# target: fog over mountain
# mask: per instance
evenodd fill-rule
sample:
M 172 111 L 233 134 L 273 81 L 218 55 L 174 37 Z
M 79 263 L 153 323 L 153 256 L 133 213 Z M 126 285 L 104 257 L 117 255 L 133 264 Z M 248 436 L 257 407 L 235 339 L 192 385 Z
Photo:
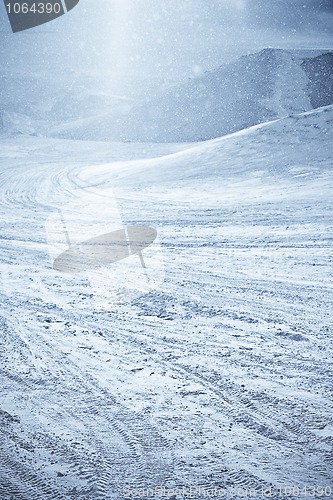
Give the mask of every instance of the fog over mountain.
M 53 79 L 64 78 L 65 73 L 88 74 L 105 80 L 107 91 L 118 93 L 128 89 L 159 87 L 165 81 L 178 81 L 219 66 L 244 54 L 257 51 L 268 46 L 280 48 L 332 48 L 331 28 L 333 23 L 333 4 L 327 0 L 274 0 L 189 0 L 160 2 L 146 0 L 81 0 L 75 9 L 68 14 L 52 22 L 34 29 L 15 34 L 11 33 L 3 3 L 0 3 L 0 69 L 46 75 L 52 75 Z
M 296 51 L 287 51 L 279 49 L 264 49 L 258 53 L 243 56 L 234 62 L 224 65 L 197 78 L 162 92 L 158 96 L 143 104 L 121 111 L 117 117 L 107 112 L 101 115 L 56 126 L 48 132 L 57 137 L 77 139 L 114 140 L 137 142 L 193 142 L 210 139 L 270 120 L 306 111 L 333 103 L 333 52 L 323 52 L 310 50 Z M 54 112 L 63 106 L 61 102 L 54 105 Z M 87 107 L 90 100 L 87 95 L 85 103 Z
M 265 49 L 259 52 L 243 56 L 230 63 L 222 65 L 218 68 L 165 89 L 150 97 L 132 98 L 108 93 L 92 79 L 81 80 L 76 77 L 76 83 L 68 85 L 65 79 L 61 85 L 55 85 L 52 79 L 30 78 L 21 75 L 1 77 L 2 95 L 0 102 L 0 133 L 12 135 L 17 133 L 33 135 L 37 134 L 69 139 L 136 142 L 194 142 L 218 137 L 259 123 L 328 105 L 333 103 L 333 51 Z

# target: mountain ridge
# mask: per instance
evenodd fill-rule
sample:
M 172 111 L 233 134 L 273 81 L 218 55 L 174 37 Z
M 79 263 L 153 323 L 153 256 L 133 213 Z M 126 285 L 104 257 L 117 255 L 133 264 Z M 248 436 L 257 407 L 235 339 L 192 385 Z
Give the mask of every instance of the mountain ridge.
M 279 49 L 265 49 L 260 52 L 244 56 L 233 62 L 206 73 L 181 85 L 170 89 L 146 103 L 133 107 L 127 115 L 118 116 L 118 120 L 110 119 L 106 116 L 90 119 L 82 126 L 66 124 L 64 132 L 60 126 L 52 129 L 51 134 L 62 138 L 106 140 L 117 140 L 133 142 L 195 142 L 215 138 L 260 123 L 291 114 L 299 113 L 333 103 L 333 51 L 304 50 L 298 51 L 290 51 Z

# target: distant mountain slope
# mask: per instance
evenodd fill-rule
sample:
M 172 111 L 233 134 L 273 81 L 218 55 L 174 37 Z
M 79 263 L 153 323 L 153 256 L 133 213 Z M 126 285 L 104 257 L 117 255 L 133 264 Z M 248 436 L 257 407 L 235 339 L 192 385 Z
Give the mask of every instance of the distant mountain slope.
M 31 129 L 42 135 L 48 135 L 48 130 L 60 127 L 70 123 L 70 129 L 74 128 L 100 116 L 107 115 L 109 120 L 123 113 L 128 113 L 133 105 L 132 99 L 125 96 L 114 95 L 104 90 L 105 83 L 97 78 L 93 78 L 86 75 L 62 75 L 63 78 L 49 76 L 20 72 L 7 72 L 2 68 L 0 74 L 0 134 L 25 134 L 29 136 Z M 25 126 L 29 120 L 31 127 Z
M 75 123 L 53 129 L 52 134 L 59 137 L 83 139 L 113 140 L 153 142 L 191 142 L 205 140 L 221 136 L 260 123 L 280 117 L 302 112 L 333 103 L 333 52 L 321 53 L 317 51 L 289 51 L 277 49 L 266 49 L 258 53 L 244 56 L 234 62 L 207 73 L 180 86 L 170 89 L 151 101 L 135 107 L 126 115 L 119 116 L 117 120 L 106 115 L 88 119 L 83 123 Z
M 0 135 L 36 135 L 36 130 L 33 121 L 29 117 L 25 115 L 12 112 L 0 111 Z

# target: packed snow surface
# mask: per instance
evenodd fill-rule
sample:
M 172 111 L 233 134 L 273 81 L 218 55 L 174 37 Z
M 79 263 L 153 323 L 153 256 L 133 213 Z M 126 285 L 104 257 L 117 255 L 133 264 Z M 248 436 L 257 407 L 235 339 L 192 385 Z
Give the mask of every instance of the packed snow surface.
M 167 487 L 165 498 L 181 498 L 181 488 L 192 488 L 192 498 L 204 499 L 209 488 L 217 488 L 225 499 L 243 495 L 247 488 L 262 498 L 262 487 L 271 498 L 300 496 L 289 488 L 302 488 L 304 498 L 324 491 L 332 494 L 333 461 L 332 362 L 332 174 L 333 106 L 260 125 L 226 137 L 195 145 L 144 145 L 69 141 L 36 137 L 2 137 L 0 144 L 0 197 L 1 201 L 0 278 L 1 399 L 0 404 L 0 500 L 81 498 L 88 499 L 155 498 L 150 493 L 157 487 Z M 136 254 L 87 275 L 64 275 L 52 268 L 55 257 L 75 238 L 79 243 L 110 227 L 137 226 L 156 229 L 159 238 L 142 253 L 146 268 Z M 108 201 L 98 205 L 99 196 Z

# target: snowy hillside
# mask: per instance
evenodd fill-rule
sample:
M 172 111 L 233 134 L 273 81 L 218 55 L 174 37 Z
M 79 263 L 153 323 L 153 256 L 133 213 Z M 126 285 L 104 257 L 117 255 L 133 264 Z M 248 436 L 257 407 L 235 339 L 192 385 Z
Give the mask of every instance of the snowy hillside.
M 332 157 L 329 146 L 333 139 L 333 105 L 302 114 L 288 117 L 252 127 L 217 139 L 201 143 L 189 149 L 164 158 L 125 163 L 106 165 L 85 170 L 80 175 L 81 180 L 88 183 L 93 181 L 105 183 L 109 181 L 112 186 L 126 186 L 126 191 L 132 187 L 136 192 L 143 188 L 153 191 L 158 187 L 162 189 L 161 196 L 165 195 L 180 202 L 187 200 L 187 188 L 190 193 L 198 192 L 196 202 L 200 204 L 210 203 L 229 204 L 235 195 L 231 182 L 248 181 L 241 187 L 247 191 L 250 201 L 268 201 L 273 196 L 290 196 L 293 182 L 307 184 L 325 177 L 325 172 L 331 172 L 332 166 L 327 156 Z M 177 193 L 174 189 L 175 185 L 181 188 Z M 273 189 L 273 192 L 265 192 L 265 188 Z M 279 190 L 279 179 L 284 186 Z M 299 194 L 303 198 L 305 193 L 302 189 Z M 243 203 L 248 199 L 242 197 Z
M 221 136 L 259 123 L 333 103 L 333 52 L 308 51 L 289 51 L 273 49 L 266 49 L 258 53 L 248 55 L 178 86 L 160 86 L 162 90 L 157 94 L 147 89 L 143 92 L 144 82 L 140 83 L 136 92 L 132 89 L 124 89 L 124 95 L 115 95 L 109 92 L 107 79 L 101 80 L 90 75 L 67 74 L 62 80 L 22 73 L 1 74 L 0 113 L 9 119 L 0 122 L 0 133 L 19 134 L 34 134 L 70 139 L 136 142 L 195 142 Z
M 95 77 L 82 74 L 71 74 L 54 77 L 24 72 L 10 72 L 1 67 L 0 72 L 0 114 L 3 118 L 0 122 L 0 133 L 30 135 L 34 132 L 43 135 L 48 135 L 48 131 L 57 127 L 61 130 L 66 128 L 66 123 L 71 122 L 82 125 L 101 116 L 107 115 L 109 120 L 122 114 L 127 114 L 133 106 L 133 99 L 121 95 L 117 95 L 107 92 L 107 83 Z M 26 126 L 29 120 L 30 128 Z
M 154 101 L 133 111 L 124 129 L 123 136 L 130 140 L 183 141 L 193 141 L 204 140 L 224 135 L 271 119 L 305 111 L 333 103 L 333 52 L 320 55 L 318 53 L 265 49 L 259 53 L 242 57 L 235 62 L 203 75 L 183 86 L 171 90 Z
M 18 500 L 103 499 L 151 498 L 151 489 L 167 487 L 167 498 L 181 498 L 180 489 L 192 487 L 192 498 L 203 500 L 216 487 L 220 498 L 244 498 L 248 487 L 260 498 L 293 498 L 290 488 L 300 488 L 302 498 L 323 495 L 332 496 L 333 407 L 331 393 L 332 353 L 332 272 L 333 105 L 311 112 L 274 121 L 192 147 L 165 145 L 99 143 L 24 136 L 0 139 L 1 160 L 0 315 L 1 400 L 0 405 L 0 498 Z M 155 228 L 159 238 L 142 252 L 146 268 L 137 254 L 85 275 L 64 275 L 52 268 L 59 248 L 80 237 L 78 226 L 87 239 L 98 214 L 99 223 Z M 89 201 L 97 192 L 103 207 L 97 215 Z M 97 301 L 93 285 L 100 284 Z M 108 206 L 113 210 L 114 220 L 110 220 Z
M 276 118 L 306 111 L 333 103 L 333 52 L 321 53 L 317 51 L 290 51 L 274 49 L 266 49 L 258 53 L 244 56 L 234 62 L 209 72 L 178 87 L 171 88 L 147 103 L 137 106 L 128 112 L 127 116 L 121 115 L 116 122 L 106 115 L 93 118 L 87 123 L 81 124 L 76 123 L 70 124 L 64 129 L 55 129 L 52 134 L 59 137 L 83 139 L 167 142 L 193 142 L 218 137 L 263 122 Z

